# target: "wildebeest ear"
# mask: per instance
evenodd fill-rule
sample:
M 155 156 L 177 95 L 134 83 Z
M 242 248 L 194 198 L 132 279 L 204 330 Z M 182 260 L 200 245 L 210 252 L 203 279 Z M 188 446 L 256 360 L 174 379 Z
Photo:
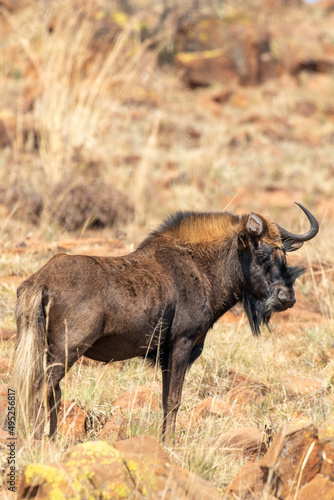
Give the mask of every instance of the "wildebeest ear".
M 240 231 L 238 235 L 238 249 L 242 251 L 245 250 L 248 246 L 248 239 L 246 231 Z
M 246 226 L 247 232 L 252 236 L 261 236 L 263 232 L 264 228 L 263 227 L 263 220 L 258 216 L 257 215 L 253 213 L 249 215 L 248 220 Z

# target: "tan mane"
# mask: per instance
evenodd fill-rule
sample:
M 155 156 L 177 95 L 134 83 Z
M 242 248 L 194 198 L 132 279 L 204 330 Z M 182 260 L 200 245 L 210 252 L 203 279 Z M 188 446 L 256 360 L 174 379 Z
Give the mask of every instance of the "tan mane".
M 230 238 L 243 229 L 243 217 L 236 216 L 229 213 L 215 213 L 180 212 L 168 218 L 160 227 L 156 232 L 152 233 L 151 237 L 160 236 L 169 236 L 186 244 L 213 244 Z
M 140 245 L 144 246 L 147 242 L 160 237 L 168 237 L 177 240 L 181 243 L 186 244 L 214 245 L 230 239 L 245 228 L 248 215 L 237 216 L 226 212 L 209 212 L 205 213 L 193 212 L 179 212 L 171 216 Z M 269 244 L 275 247 L 281 246 L 281 239 L 276 224 L 267 218 L 260 216 L 266 222 L 266 233 L 265 238 Z

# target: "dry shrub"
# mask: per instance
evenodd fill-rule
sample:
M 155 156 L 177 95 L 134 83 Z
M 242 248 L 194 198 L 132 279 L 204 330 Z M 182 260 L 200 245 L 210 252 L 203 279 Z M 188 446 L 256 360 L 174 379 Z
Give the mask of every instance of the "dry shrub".
M 0 186 L 0 201 L 7 206 L 10 212 L 17 218 L 36 224 L 39 222 L 43 207 L 43 197 L 39 194 L 30 186 L 26 182 L 16 181 L 8 187 Z
M 101 183 L 76 182 L 70 186 L 65 182 L 58 183 L 52 191 L 51 202 L 45 203 L 42 196 L 26 183 L 18 181 L 6 188 L 0 186 L 0 201 L 5 204 L 15 218 L 34 224 L 39 224 L 43 215 L 47 220 L 56 222 L 59 226 L 69 231 L 85 228 L 98 228 L 111 227 L 117 222 L 123 223 L 133 218 L 133 208 L 125 195 L 115 188 Z

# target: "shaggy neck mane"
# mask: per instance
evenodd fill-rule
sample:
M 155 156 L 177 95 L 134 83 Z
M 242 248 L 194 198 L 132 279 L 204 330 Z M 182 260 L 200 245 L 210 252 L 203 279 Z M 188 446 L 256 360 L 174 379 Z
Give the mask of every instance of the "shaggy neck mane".
M 148 238 L 139 246 L 142 247 L 147 243 L 157 238 L 166 237 L 172 238 L 180 243 L 189 244 L 205 244 L 209 245 L 229 239 L 239 232 L 242 228 L 243 217 L 236 216 L 228 213 L 208 213 L 186 212 L 179 212 L 174 215 L 170 216 L 156 231 L 152 232 Z
M 221 246 L 222 243 L 231 239 L 244 229 L 248 215 L 237 216 L 226 212 L 210 212 L 206 213 L 192 212 L 178 212 L 168 218 L 142 242 L 139 248 L 143 248 L 149 243 L 157 239 L 164 238 L 171 239 L 180 244 L 200 245 L 214 248 L 216 244 Z M 263 218 L 266 223 L 266 242 L 274 247 L 281 247 L 281 239 L 276 224 L 268 219 Z

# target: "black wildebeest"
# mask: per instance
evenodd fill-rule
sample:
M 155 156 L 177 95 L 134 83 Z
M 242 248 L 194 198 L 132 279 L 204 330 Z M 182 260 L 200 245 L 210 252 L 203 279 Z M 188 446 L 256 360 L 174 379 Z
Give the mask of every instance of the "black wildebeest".
M 174 433 L 176 416 L 180 403 L 186 369 L 201 354 L 207 332 L 220 317 L 238 302 L 242 301 L 253 333 L 258 336 L 261 323 L 268 324 L 272 313 L 292 307 L 295 302 L 293 283 L 303 271 L 300 267 L 287 267 L 286 253 L 297 249 L 317 234 L 319 227 L 317 220 L 306 208 L 299 204 L 310 221 L 310 229 L 303 236 L 291 233 L 265 217 L 252 213 L 240 217 L 226 213 L 179 213 L 169 218 L 131 254 L 116 258 L 58 254 L 19 286 L 16 312 L 18 339 L 13 368 L 13 383 L 17 390 L 18 410 L 27 418 L 32 412 L 37 436 L 42 434 L 44 421 L 43 412 L 50 408 L 50 437 L 55 433 L 61 396 L 59 382 L 82 354 L 94 360 L 106 362 L 123 360 L 139 356 L 147 357 L 160 363 L 163 383 L 162 399 L 164 412 L 163 435 Z

